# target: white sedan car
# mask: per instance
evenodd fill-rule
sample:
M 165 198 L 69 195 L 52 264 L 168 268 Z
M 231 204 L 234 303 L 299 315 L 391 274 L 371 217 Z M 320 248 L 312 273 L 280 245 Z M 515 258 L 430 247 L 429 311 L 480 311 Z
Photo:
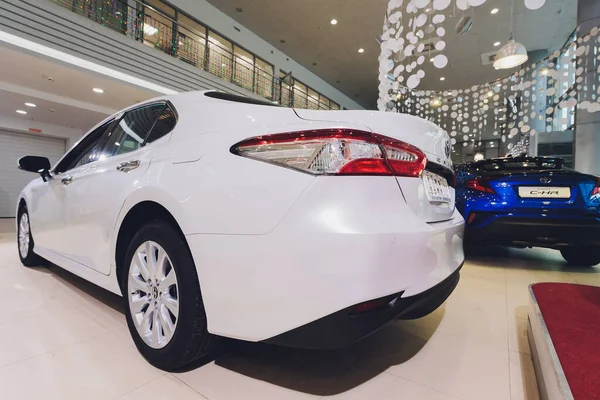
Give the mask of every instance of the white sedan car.
M 435 310 L 454 290 L 464 258 L 462 247 L 464 221 L 455 208 L 449 136 L 429 121 L 408 115 L 366 111 L 314 111 L 285 108 L 239 96 L 212 91 L 184 93 L 143 102 L 111 116 L 92 129 L 53 168 L 46 158 L 27 156 L 18 161 L 21 169 L 41 174 L 23 189 L 17 205 L 18 250 L 23 265 L 30 266 L 46 260 L 125 298 L 128 327 L 141 354 L 156 367 L 172 371 L 210 353 L 220 337 L 314 349 L 340 347 L 366 336 L 395 318 L 418 318 Z

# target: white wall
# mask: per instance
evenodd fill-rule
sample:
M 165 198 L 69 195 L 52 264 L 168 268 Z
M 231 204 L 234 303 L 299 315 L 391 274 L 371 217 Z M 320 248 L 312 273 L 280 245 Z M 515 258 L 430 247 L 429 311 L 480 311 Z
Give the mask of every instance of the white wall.
M 213 6 L 205 0 L 168 0 L 169 3 L 187 13 L 229 39 L 251 51 L 261 58 L 274 65 L 278 69 L 288 72 L 292 71 L 293 76 L 320 93 L 339 104 L 349 109 L 364 109 L 360 105 L 292 59 L 230 17 Z M 234 26 L 239 28 L 242 32 L 235 31 Z
M 86 132 L 76 129 L 50 124 L 44 123 L 18 118 L 8 116 L 0 115 L 0 129 L 4 129 L 8 130 L 21 132 L 43 136 L 47 136 L 66 139 L 66 148 L 68 149 L 74 145 L 82 136 Z M 30 131 L 30 128 L 42 130 L 42 133 L 34 133 Z

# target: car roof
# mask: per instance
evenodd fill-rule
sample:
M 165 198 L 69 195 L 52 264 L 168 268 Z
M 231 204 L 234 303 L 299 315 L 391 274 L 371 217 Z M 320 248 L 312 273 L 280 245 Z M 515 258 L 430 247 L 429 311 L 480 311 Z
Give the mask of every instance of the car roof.
M 551 157 L 529 156 L 520 156 L 516 157 L 504 157 L 492 158 L 483 160 L 467 162 L 460 165 L 471 167 L 476 167 L 484 165 L 496 163 L 515 162 L 527 162 L 536 163 L 542 161 L 552 161 L 561 163 L 564 162 L 564 159 L 557 157 Z

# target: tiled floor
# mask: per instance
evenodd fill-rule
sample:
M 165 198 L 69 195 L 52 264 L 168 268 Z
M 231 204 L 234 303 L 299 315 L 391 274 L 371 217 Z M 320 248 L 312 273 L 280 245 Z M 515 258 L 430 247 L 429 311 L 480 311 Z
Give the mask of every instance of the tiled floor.
M 230 341 L 214 361 L 179 374 L 169 374 L 153 368 L 136 352 L 127 330 L 120 298 L 95 287 L 56 267 L 24 268 L 19 262 L 14 241 L 13 220 L 0 220 L 0 304 L 4 304 L 0 313 L 0 383 L 1 399 L 144 399 L 276 400 L 295 399 L 355 399 L 359 400 L 428 399 L 450 400 L 537 399 L 537 389 L 526 335 L 527 291 L 529 283 L 541 281 L 564 281 L 600 285 L 600 267 L 589 270 L 567 270 L 557 252 L 541 250 L 516 250 L 494 249 L 470 258 L 463 269 L 461 282 L 446 304 L 429 316 L 420 320 L 395 322 L 364 341 L 339 351 L 323 352 L 306 351 Z

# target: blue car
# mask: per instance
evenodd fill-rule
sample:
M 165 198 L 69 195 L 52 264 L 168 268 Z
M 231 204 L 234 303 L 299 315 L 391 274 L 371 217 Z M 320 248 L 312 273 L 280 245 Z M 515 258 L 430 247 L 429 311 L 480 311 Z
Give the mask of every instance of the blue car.
M 518 247 L 541 247 L 558 249 L 569 264 L 580 266 L 592 266 L 600 263 L 600 179 L 596 176 L 580 173 L 564 167 L 562 158 L 518 157 L 490 159 L 463 164 L 456 168 L 456 205 L 466 221 L 465 242 L 467 249 L 474 245 L 502 245 Z

